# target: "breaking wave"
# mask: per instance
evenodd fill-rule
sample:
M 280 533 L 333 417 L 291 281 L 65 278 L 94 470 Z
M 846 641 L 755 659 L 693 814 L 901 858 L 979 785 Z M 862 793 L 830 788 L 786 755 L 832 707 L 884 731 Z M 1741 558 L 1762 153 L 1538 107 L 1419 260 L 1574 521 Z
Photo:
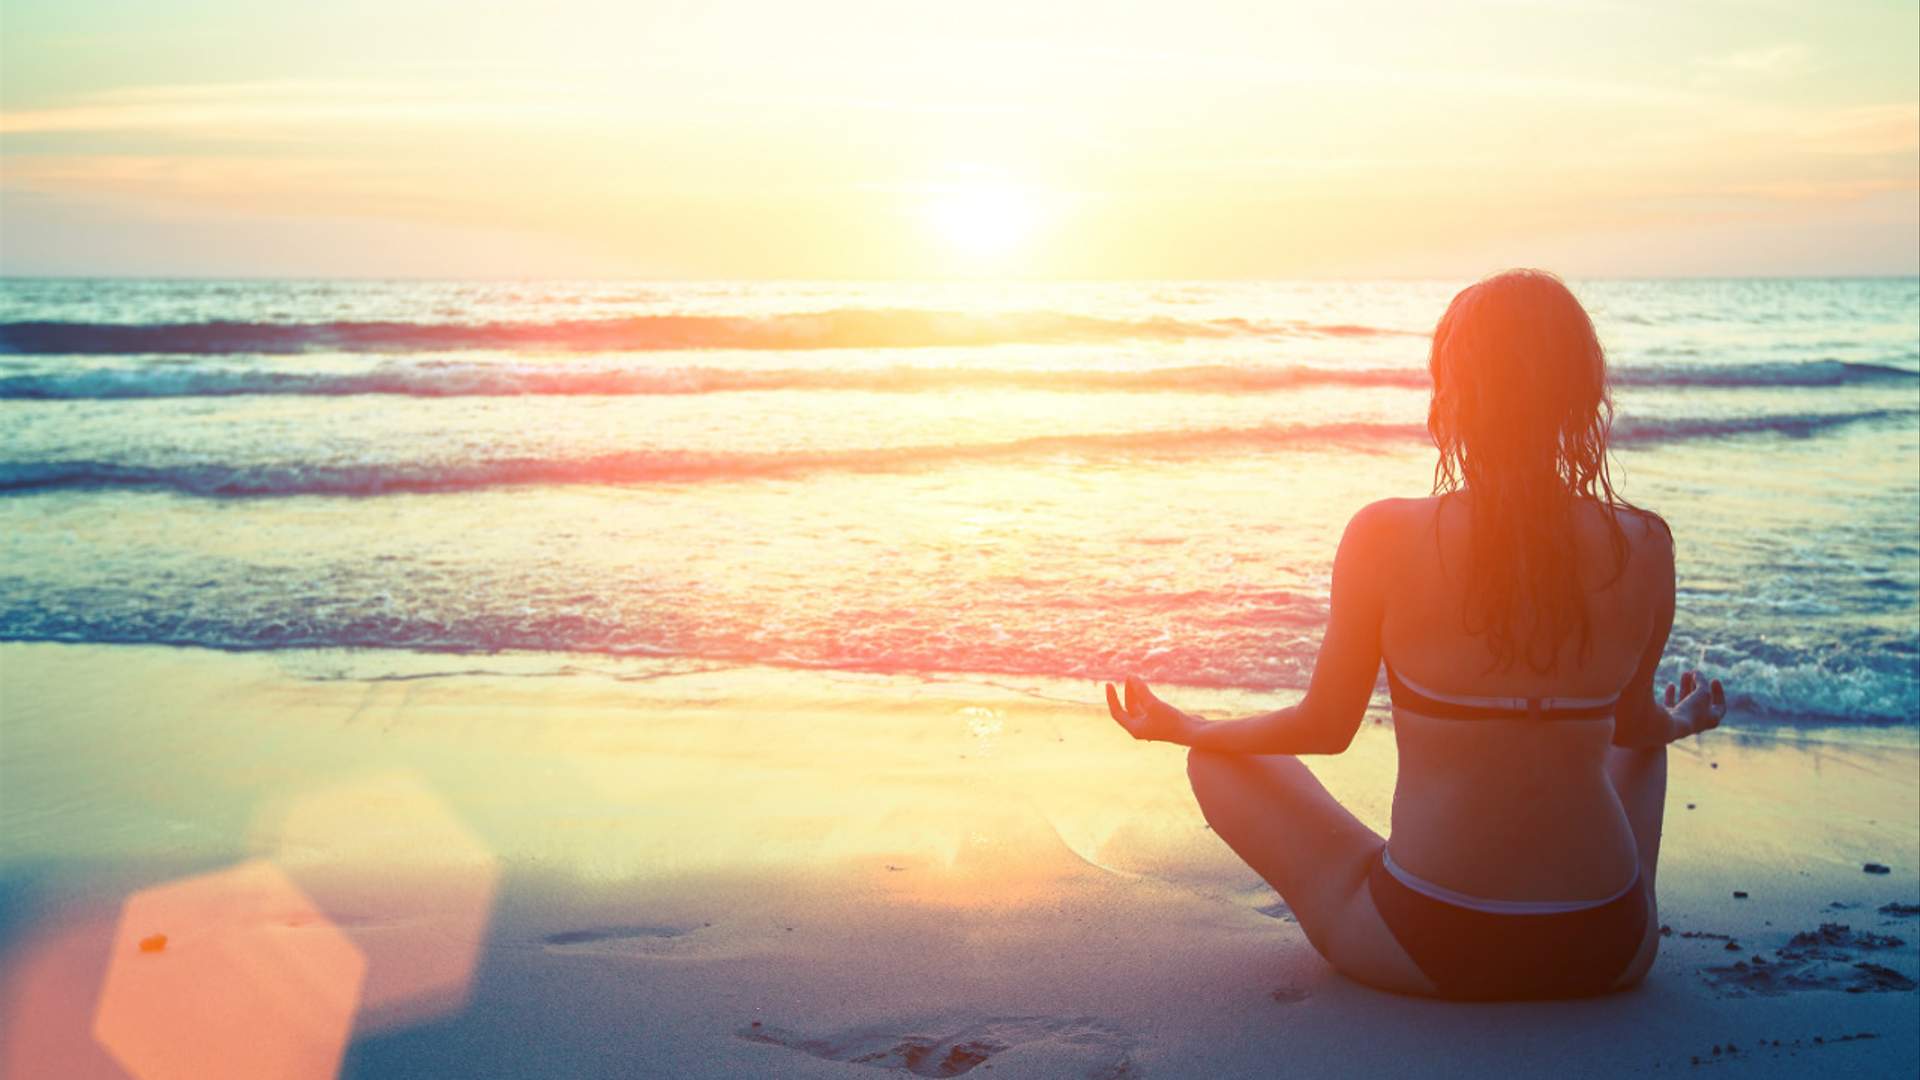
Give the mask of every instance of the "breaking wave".
M 198 354 L 439 351 L 451 349 L 500 349 L 544 351 L 640 351 L 714 349 L 773 350 L 1082 343 L 1136 339 L 1160 341 L 1205 338 L 1424 336 L 1426 332 L 1350 324 L 1321 324 L 1296 321 L 1269 322 L 1235 318 L 1188 320 L 1171 318 L 1121 319 L 1048 311 L 988 313 L 900 309 L 838 309 L 818 312 L 747 316 L 664 314 L 605 319 L 534 322 L 440 323 L 352 321 L 273 323 L 234 321 L 128 324 L 46 321 L 0 322 L 0 351 L 21 354 Z
M 99 461 L 0 462 L 0 494 L 69 489 L 157 489 L 208 497 L 263 497 L 297 495 L 373 496 L 382 494 L 447 492 L 530 485 L 630 485 L 784 478 L 826 472 L 893 471 L 959 464 L 1022 461 L 1061 457 L 1093 461 L 1126 456 L 1180 456 L 1334 447 L 1380 451 L 1426 438 L 1424 427 L 1399 424 L 1343 423 L 1038 436 L 1015 440 L 814 451 L 715 453 L 668 450 L 632 451 L 571 458 L 508 458 L 457 463 L 423 462 L 234 465 L 214 463 L 160 465 Z M 1845 425 L 1917 414 L 1908 411 L 1870 410 L 1845 413 L 1623 421 L 1615 427 L 1615 444 L 1633 446 L 1737 435 L 1768 434 L 1804 438 Z

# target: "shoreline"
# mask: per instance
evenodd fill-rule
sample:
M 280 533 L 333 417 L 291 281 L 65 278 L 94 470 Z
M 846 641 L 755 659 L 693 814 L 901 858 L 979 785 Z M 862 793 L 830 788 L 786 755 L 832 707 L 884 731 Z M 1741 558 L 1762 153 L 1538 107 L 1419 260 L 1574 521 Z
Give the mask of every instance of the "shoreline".
M 91 1033 L 128 963 L 127 910 L 170 924 L 150 966 L 193 960 L 195 941 L 269 942 L 298 956 L 361 956 L 337 1050 L 344 1075 L 929 1075 L 1242 1076 L 1375 1070 L 1453 1076 L 1536 1063 L 1579 1077 L 1736 1063 L 1743 1074 L 1792 1076 L 1812 1068 L 1897 1076 L 1920 1062 L 1920 969 L 1920 883 L 1920 756 L 1913 748 L 1726 731 L 1673 754 L 1660 884 L 1661 918 L 1673 931 L 1644 987 L 1591 1001 L 1463 1006 L 1382 995 L 1331 973 L 1269 890 L 1203 829 L 1176 752 L 1134 744 L 1064 685 L 639 660 L 548 677 L 427 671 L 443 654 L 237 653 L 164 647 L 1 643 L 0 956 L 4 956 L 7 1076 L 53 1060 L 117 1075 Z M 1306 760 L 1362 819 L 1384 830 L 1395 764 L 1389 723 L 1366 723 L 1346 756 Z M 192 899 L 211 884 L 275 902 L 249 916 Z M 1753 976 L 1756 955 L 1815 988 L 1773 987 Z M 1252 710 L 1251 695 L 1220 692 L 1193 707 Z M 297 934 L 257 915 L 305 911 Z
M 501 649 L 488 651 L 453 647 L 375 646 L 230 646 L 194 642 L 136 642 L 0 639 L 0 658 L 10 649 L 45 647 L 269 658 L 285 676 L 313 681 L 396 682 L 466 678 L 556 678 L 582 676 L 627 683 L 731 671 L 764 672 L 888 684 L 901 682 L 984 687 L 1070 705 L 1101 707 L 1100 680 L 1034 672 L 850 667 L 752 657 L 698 656 L 650 652 Z M 1815 712 L 1789 713 L 1746 709 L 1732 712 L 1719 730 L 1729 737 L 1784 740 L 1920 750 L 1920 717 L 1863 719 Z M 1305 694 L 1305 686 L 1258 687 L 1156 680 L 1154 685 L 1198 702 L 1208 712 L 1258 712 L 1274 707 L 1274 700 Z M 1392 721 L 1383 679 L 1368 708 L 1368 717 L 1390 725 Z M 449 668 L 438 661 L 473 660 L 474 665 Z

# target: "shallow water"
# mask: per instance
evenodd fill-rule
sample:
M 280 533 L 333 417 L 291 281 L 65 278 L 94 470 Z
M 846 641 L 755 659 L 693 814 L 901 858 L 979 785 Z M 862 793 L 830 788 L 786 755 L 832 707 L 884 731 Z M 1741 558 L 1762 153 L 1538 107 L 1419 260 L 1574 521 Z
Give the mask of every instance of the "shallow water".
M 1099 678 L 1130 669 L 1156 680 L 1250 689 L 1302 687 L 1321 631 L 1331 551 L 1349 514 L 1373 498 L 1426 491 L 1424 336 L 1457 285 L 1436 283 L 935 286 L 538 283 L 11 281 L 0 283 L 0 639 L 200 644 L 240 649 L 370 646 L 440 651 L 666 655 L 852 669 Z M 1624 495 L 1667 516 L 1680 546 L 1680 609 L 1666 667 L 1700 664 L 1730 681 L 1739 722 L 1912 727 L 1920 706 L 1920 281 L 1895 279 L 1577 282 L 1616 365 L 1617 481 Z

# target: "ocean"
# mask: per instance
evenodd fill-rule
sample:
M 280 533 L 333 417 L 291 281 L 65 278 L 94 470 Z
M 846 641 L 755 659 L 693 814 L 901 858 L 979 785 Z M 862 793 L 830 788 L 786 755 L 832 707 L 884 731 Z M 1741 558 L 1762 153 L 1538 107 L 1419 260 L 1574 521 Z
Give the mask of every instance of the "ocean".
M 0 640 L 194 645 L 231 650 L 371 649 L 549 658 L 639 656 L 861 671 L 1094 680 L 1131 672 L 1163 682 L 1284 693 L 1304 687 L 1324 622 L 1331 555 L 1347 517 L 1372 499 L 1428 492 L 1434 455 L 1425 435 L 1427 335 L 1460 282 L 1040 284 L 711 284 L 9 279 L 0 283 Z M 1920 279 L 1576 281 L 1614 365 L 1616 487 L 1673 524 L 1679 557 L 1678 616 L 1664 667 L 1698 666 L 1728 682 L 1735 726 L 1912 729 L 1920 710 Z

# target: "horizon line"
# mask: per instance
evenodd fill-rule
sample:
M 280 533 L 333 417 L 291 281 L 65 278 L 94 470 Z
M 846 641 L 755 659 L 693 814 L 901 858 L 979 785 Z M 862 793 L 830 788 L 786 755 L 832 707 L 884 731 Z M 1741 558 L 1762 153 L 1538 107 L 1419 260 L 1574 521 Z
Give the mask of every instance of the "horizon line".
M 470 282 L 475 283 L 558 282 L 680 285 L 717 284 L 895 285 L 899 284 L 1042 285 L 1381 283 L 1448 283 L 1465 279 L 1468 275 L 1335 275 L 1293 276 L 1052 278 L 1042 277 L 945 277 L 939 276 L 882 278 L 715 276 L 673 277 L 604 275 L 371 275 L 343 274 L 41 274 L 0 272 L 0 282 L 46 281 L 313 282 L 408 283 Z M 1920 281 L 1920 266 L 1909 272 L 1737 274 L 1580 274 L 1549 271 L 1568 281 Z M 1473 276 L 1474 280 L 1502 271 L 1495 269 Z

